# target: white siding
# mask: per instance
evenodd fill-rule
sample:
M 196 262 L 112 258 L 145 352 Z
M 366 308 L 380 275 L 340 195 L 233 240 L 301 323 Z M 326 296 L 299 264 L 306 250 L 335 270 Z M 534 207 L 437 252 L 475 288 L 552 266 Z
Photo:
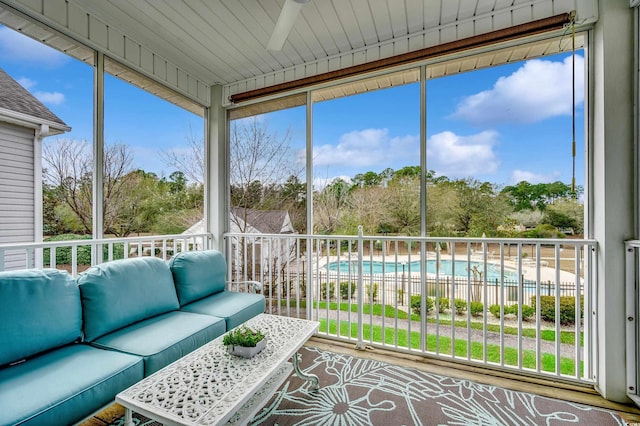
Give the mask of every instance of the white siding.
M 0 243 L 34 242 L 34 191 L 33 148 L 34 130 L 0 122 Z M 6 252 L 4 262 L 5 270 L 24 267 L 24 253 Z

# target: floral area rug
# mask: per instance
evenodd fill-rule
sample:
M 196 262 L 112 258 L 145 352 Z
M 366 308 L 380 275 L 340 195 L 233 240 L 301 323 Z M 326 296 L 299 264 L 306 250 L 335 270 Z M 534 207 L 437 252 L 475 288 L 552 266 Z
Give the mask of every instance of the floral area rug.
M 317 391 L 307 382 L 292 373 L 249 425 L 295 425 L 324 426 L 379 425 L 383 426 L 402 425 L 564 425 L 571 424 L 601 426 L 626 424 L 617 413 L 598 408 L 438 375 L 374 360 L 360 358 L 304 346 L 300 351 L 302 357 L 301 368 L 306 372 L 319 376 L 321 386 Z M 122 406 L 118 409 L 108 420 L 97 423 L 86 423 L 81 426 L 110 425 L 124 426 Z M 160 425 L 134 412 L 134 424 L 141 426 Z
M 303 371 L 319 375 L 321 387 L 315 392 L 310 385 L 294 375 L 290 376 L 254 420 L 251 425 L 457 425 L 555 425 L 568 424 L 591 425 L 622 425 L 626 424 L 616 413 L 592 407 L 447 377 L 367 359 L 361 359 L 346 355 L 305 347 L 301 349 Z

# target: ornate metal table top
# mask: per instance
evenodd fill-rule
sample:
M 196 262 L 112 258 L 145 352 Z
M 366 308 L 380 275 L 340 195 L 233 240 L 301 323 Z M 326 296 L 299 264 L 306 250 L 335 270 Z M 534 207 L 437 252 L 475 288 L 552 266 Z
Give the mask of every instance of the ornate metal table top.
M 319 322 L 266 314 L 262 314 L 246 322 L 247 326 L 263 331 L 268 339 L 266 348 L 249 360 L 229 354 L 223 345 L 221 336 L 139 382 L 116 396 L 116 401 L 128 408 L 167 424 L 187 424 L 200 425 L 226 423 L 236 411 L 240 407 L 275 374 L 318 329 Z

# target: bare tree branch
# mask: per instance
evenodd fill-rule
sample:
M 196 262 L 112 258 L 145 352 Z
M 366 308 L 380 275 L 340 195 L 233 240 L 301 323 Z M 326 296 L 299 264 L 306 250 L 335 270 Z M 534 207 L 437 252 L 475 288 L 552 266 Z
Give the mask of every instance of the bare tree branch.
M 78 217 L 87 233 L 92 232 L 93 162 L 90 142 L 83 140 L 77 140 L 60 138 L 53 141 L 46 140 L 43 149 L 44 178 L 47 183 L 60 189 L 61 198 Z M 127 145 L 121 144 L 113 144 L 105 147 L 104 156 L 104 228 L 109 229 L 115 223 L 119 210 L 127 199 L 129 195 L 125 176 L 132 171 L 132 155 Z
M 268 122 L 257 117 L 252 117 L 245 119 L 233 121 L 230 127 L 230 164 L 229 173 L 232 190 L 232 204 L 237 206 L 255 209 L 267 208 L 264 191 L 283 185 L 291 175 L 296 175 L 290 146 L 291 136 L 289 129 L 282 138 L 268 128 Z M 242 218 L 232 218 L 244 233 L 246 229 L 246 217 Z
M 204 184 L 205 169 L 204 146 L 204 141 L 195 137 L 190 127 L 189 133 L 186 137 L 188 147 L 184 150 L 177 150 L 161 151 L 161 159 L 166 165 L 182 172 L 190 181 Z

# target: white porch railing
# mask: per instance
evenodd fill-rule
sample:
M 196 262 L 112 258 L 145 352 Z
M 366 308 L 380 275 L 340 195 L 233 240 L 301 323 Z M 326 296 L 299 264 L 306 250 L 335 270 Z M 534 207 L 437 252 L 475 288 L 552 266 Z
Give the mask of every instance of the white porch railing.
M 625 242 L 625 249 L 626 253 L 625 262 L 625 282 L 626 304 L 626 350 L 627 394 L 636 405 L 640 406 L 640 370 L 637 365 L 638 355 L 640 348 L 640 325 L 639 321 L 640 309 L 640 240 L 630 240 Z
M 320 334 L 329 338 L 352 342 L 359 348 L 370 346 L 434 357 L 571 382 L 592 385 L 596 378 L 596 331 L 594 311 L 596 292 L 596 242 L 592 240 L 562 239 L 477 239 L 360 236 L 328 236 L 230 233 L 225 235 L 225 248 L 230 282 L 263 281 L 268 310 L 273 314 L 311 318 L 321 322 Z
M 155 255 L 167 261 L 175 252 L 209 249 L 213 237 L 209 234 L 169 235 L 95 240 L 91 239 L 81 240 L 12 244 L 0 244 L 0 271 L 25 268 L 42 267 L 62 269 L 66 270 L 75 278 L 79 273 L 93 265 L 107 261 L 132 257 Z
M 597 345 L 595 308 L 596 300 L 596 244 L 594 240 L 480 239 L 357 236 L 324 236 L 269 234 L 226 234 L 224 249 L 229 266 L 228 273 L 231 288 L 246 291 L 242 282 L 255 280 L 263 282 L 269 312 L 288 316 L 312 318 L 321 322 L 320 334 L 328 338 L 351 342 L 360 348 L 370 346 L 577 383 L 591 385 L 595 382 Z M 212 236 L 208 234 L 188 235 L 183 234 L 116 239 L 84 240 L 0 245 L 0 270 L 42 267 L 65 269 L 74 277 L 93 264 L 121 258 L 155 255 L 167 261 L 176 252 L 211 248 Z

